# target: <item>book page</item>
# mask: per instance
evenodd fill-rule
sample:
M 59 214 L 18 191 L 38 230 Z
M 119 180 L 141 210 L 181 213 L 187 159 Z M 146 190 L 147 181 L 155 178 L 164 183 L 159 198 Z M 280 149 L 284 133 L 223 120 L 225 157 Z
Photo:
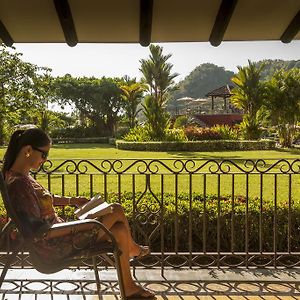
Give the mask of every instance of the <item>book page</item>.
M 91 198 L 88 202 L 81 206 L 77 209 L 74 212 L 77 217 L 78 217 L 90 210 L 104 202 L 104 200 L 102 199 L 100 194 L 96 194 L 95 196 Z
M 104 215 L 110 213 L 112 213 L 112 205 L 106 202 L 104 202 L 99 205 L 86 212 L 85 213 L 78 216 L 78 217 L 80 220 L 85 219 L 92 219 L 103 216 Z

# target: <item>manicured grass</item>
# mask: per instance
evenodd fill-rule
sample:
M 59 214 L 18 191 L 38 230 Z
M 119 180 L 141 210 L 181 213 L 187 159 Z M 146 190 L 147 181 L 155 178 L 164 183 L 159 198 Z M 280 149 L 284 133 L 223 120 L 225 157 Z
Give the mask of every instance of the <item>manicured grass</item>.
M 179 159 L 183 160 L 190 159 L 232 159 L 237 160 L 236 164 L 244 169 L 244 161 L 248 159 L 252 160 L 265 159 L 269 166 L 275 163 L 268 159 L 274 160 L 287 159 L 291 160 L 300 158 L 300 149 L 263 151 L 233 151 L 211 152 L 152 152 L 130 151 L 120 150 L 111 145 L 105 144 L 69 144 L 65 145 L 55 145 L 51 148 L 49 159 L 54 161 L 51 169 L 68 159 L 72 160 L 89 159 L 96 165 L 103 169 L 109 165 L 101 166 L 98 160 L 107 159 Z M 164 177 L 164 193 L 188 193 L 190 189 L 194 193 L 203 194 L 205 189 L 206 194 L 218 194 L 218 181 L 220 179 L 220 191 L 221 195 L 227 195 L 232 193 L 232 178 L 231 174 L 222 174 L 219 179 L 217 175 L 210 174 L 205 177 L 203 174 L 194 174 L 191 179 L 188 174 L 181 174 L 177 177 L 172 173 Z M 287 201 L 289 194 L 289 179 L 288 175 L 280 174 L 276 179 L 273 174 L 267 175 L 263 175 L 263 190 L 260 189 L 261 183 L 261 179 L 259 174 L 250 174 L 249 178 L 248 193 L 249 197 L 258 197 L 263 196 L 263 198 L 272 199 L 276 196 L 278 200 Z M 107 192 L 132 192 L 133 190 L 143 192 L 146 185 L 146 179 L 145 175 L 137 175 L 135 179 L 135 186 L 130 172 L 136 172 L 136 166 L 120 177 L 114 173 L 107 176 Z M 240 175 L 235 175 L 234 184 L 234 195 L 244 195 L 247 193 L 246 188 L 246 174 L 242 172 Z M 76 188 L 76 175 L 67 175 L 65 179 L 65 194 L 73 195 L 77 193 Z M 78 193 L 81 194 L 89 195 L 90 187 L 91 183 L 88 175 L 80 175 Z M 300 200 L 300 175 L 293 173 L 292 190 L 291 198 Z M 61 175 L 51 175 L 51 191 L 57 193 L 62 194 Z M 93 192 L 104 192 L 104 184 L 103 174 L 94 176 L 93 185 Z M 156 193 L 161 193 L 161 180 L 160 175 L 151 175 L 151 190 Z M 176 165 L 173 164 L 174 161 L 165 161 L 162 163 L 176 171 Z M 100 174 L 97 170 L 88 164 L 88 173 L 94 172 Z M 47 187 L 47 178 L 38 177 L 39 181 Z M 201 167 L 201 172 L 209 172 L 209 166 Z M 126 164 L 131 165 L 133 161 L 125 162 L 120 171 L 124 169 Z M 230 165 L 231 171 L 238 172 L 238 169 L 234 166 Z M 66 172 L 66 165 L 57 171 Z M 0 149 L 0 157 L 2 157 L 5 149 Z M 278 171 L 280 166 L 276 166 L 272 171 Z M 177 183 L 178 190 L 175 192 L 175 179 Z M 165 165 L 159 165 L 160 170 Z M 275 191 L 275 180 L 277 184 L 277 188 Z M 206 185 L 203 183 L 206 179 Z M 189 168 L 193 168 L 190 164 Z
M 179 158 L 186 159 L 193 158 L 216 159 L 220 159 L 224 158 L 229 159 L 280 159 L 284 158 L 289 159 L 296 159 L 300 157 L 300 149 L 284 149 L 267 151 L 269 150 L 253 151 L 232 151 L 210 152 L 154 152 L 132 151 L 120 150 L 109 144 L 59 144 L 53 146 L 50 152 L 49 159 L 55 159 L 59 158 L 64 159 L 88 159 L 92 158 L 103 159 L 137 158 L 141 159 L 146 158 Z M 6 148 L 1 147 L 0 150 L 0 157 L 2 158 Z

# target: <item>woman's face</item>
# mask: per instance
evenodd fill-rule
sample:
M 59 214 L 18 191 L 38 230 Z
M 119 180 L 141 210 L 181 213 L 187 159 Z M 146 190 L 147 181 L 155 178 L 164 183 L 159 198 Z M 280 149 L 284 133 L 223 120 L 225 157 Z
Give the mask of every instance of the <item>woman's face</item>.
M 31 148 L 31 153 L 30 158 L 31 168 L 35 169 L 39 169 L 41 166 L 47 159 L 51 146 L 52 145 L 46 145 L 48 146 L 38 147 L 30 146 Z

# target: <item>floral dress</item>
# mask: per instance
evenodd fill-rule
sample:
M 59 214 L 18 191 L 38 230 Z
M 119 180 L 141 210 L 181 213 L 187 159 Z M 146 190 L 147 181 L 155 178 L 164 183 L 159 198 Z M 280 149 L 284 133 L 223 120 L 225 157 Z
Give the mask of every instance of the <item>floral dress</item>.
M 26 218 L 30 224 L 39 224 L 36 226 L 41 226 L 47 224 L 51 225 L 57 223 L 61 223 L 65 221 L 59 217 L 58 217 L 53 206 L 53 198 L 49 191 L 48 191 L 29 175 L 28 176 L 12 171 L 8 171 L 5 176 L 8 189 L 9 196 L 18 214 Z M 98 234 L 101 229 L 94 225 L 89 225 L 88 230 L 85 225 L 84 230 L 80 230 L 80 227 L 74 227 L 71 232 L 59 237 L 51 238 L 46 235 L 39 239 L 35 240 L 34 244 L 35 250 L 38 254 L 49 262 L 59 260 L 70 255 L 79 249 L 87 249 L 95 245 Z M 36 230 L 39 228 L 30 228 Z

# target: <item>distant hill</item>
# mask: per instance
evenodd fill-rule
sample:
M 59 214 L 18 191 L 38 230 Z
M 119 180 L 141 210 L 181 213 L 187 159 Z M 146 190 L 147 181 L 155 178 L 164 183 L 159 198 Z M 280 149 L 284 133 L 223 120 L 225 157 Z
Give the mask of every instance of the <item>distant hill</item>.
M 270 59 L 266 60 L 258 61 L 257 64 L 265 64 L 262 74 L 263 79 L 267 79 L 274 74 L 274 72 L 282 68 L 287 70 L 293 68 L 300 68 L 300 60 L 296 60 L 286 61 L 278 59 L 276 60 L 271 60 Z
M 231 79 L 235 72 L 225 70 L 225 68 L 209 63 L 205 63 L 197 67 L 186 77 L 178 84 L 178 90 L 173 93 L 173 98 L 177 99 L 182 97 L 203 98 L 209 92 L 220 86 L 227 84 L 231 84 Z
M 218 66 L 210 63 L 206 63 L 198 66 L 187 76 L 183 80 L 178 83 L 178 90 L 173 93 L 171 98 L 175 100 L 176 99 L 184 97 L 200 98 L 204 98 L 207 93 L 217 88 L 227 84 L 232 84 L 231 79 L 234 74 L 234 72 L 227 70 L 223 67 Z M 262 60 L 255 63 L 260 64 L 264 63 L 265 67 L 262 74 L 263 79 L 270 77 L 275 71 L 282 68 L 287 69 L 295 68 L 300 68 L 300 60 L 296 60 L 286 61 L 278 59 L 276 60 Z

